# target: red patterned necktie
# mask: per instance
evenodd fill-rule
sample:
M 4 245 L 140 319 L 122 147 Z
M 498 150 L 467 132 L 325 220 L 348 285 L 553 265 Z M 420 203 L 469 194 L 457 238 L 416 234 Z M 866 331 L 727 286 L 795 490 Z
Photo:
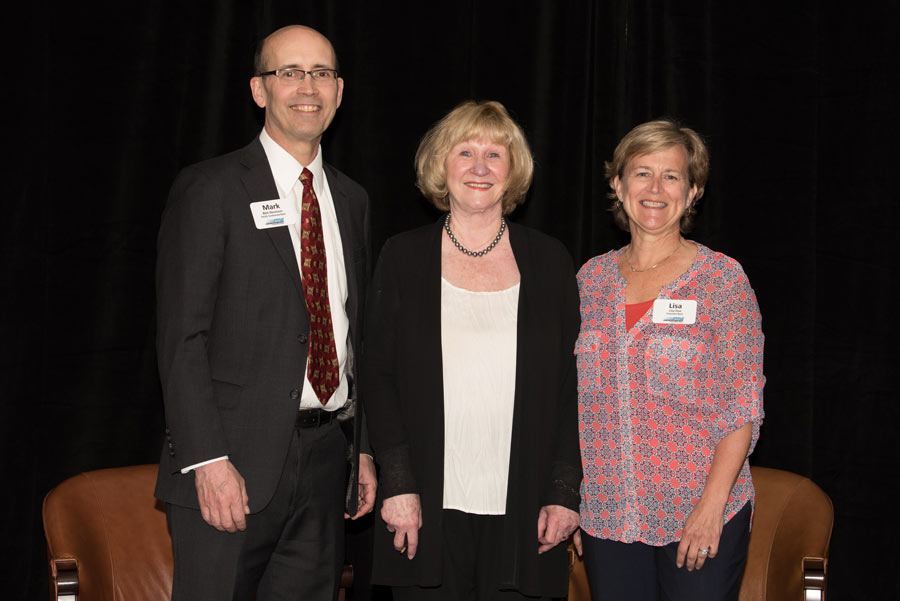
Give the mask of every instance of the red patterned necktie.
M 319 203 L 312 185 L 313 174 L 304 167 L 300 177 L 303 188 L 301 206 L 301 253 L 303 289 L 310 325 L 310 342 L 308 358 L 307 377 L 321 403 L 325 405 L 339 385 L 339 367 L 334 337 L 328 293 L 327 266 Z

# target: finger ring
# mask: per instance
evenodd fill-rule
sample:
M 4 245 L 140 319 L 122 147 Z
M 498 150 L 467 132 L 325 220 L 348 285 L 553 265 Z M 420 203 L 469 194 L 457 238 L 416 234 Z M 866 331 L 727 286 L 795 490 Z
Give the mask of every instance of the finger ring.
M 706 549 L 701 549 L 699 552 L 699 554 L 704 556 L 708 555 L 709 551 L 709 548 L 704 548 Z
M 400 555 L 401 554 L 405 553 L 407 549 L 407 545 L 404 545 L 399 551 Z

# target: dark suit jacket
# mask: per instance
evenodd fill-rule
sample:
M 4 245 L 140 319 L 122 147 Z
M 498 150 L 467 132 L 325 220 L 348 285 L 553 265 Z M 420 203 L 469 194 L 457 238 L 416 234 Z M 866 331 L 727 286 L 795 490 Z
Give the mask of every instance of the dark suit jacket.
M 199 507 L 193 474 L 180 475 L 181 468 L 227 454 L 244 478 L 252 512 L 265 507 L 275 490 L 290 442 L 306 367 L 309 326 L 296 257 L 287 227 L 256 229 L 249 203 L 277 198 L 278 194 L 264 150 L 257 138 L 244 149 L 185 168 L 173 184 L 158 236 L 157 293 L 157 353 L 165 406 L 167 442 L 163 447 L 156 494 L 161 500 L 182 506 Z M 357 184 L 329 165 L 324 165 L 341 233 L 348 287 L 347 313 L 350 320 L 351 351 L 357 349 L 362 325 L 362 307 L 369 270 L 369 210 L 367 193 Z M 351 437 L 353 465 L 358 458 L 362 414 L 344 424 Z M 347 493 L 355 514 L 356 489 Z M 344 457 L 336 460 L 337 469 L 345 469 Z
M 441 583 L 441 520 L 443 492 L 444 421 L 441 335 L 441 222 L 397 236 L 385 244 L 371 285 L 368 304 L 362 382 L 372 443 L 380 469 L 377 507 L 387 497 L 405 493 L 420 493 L 424 522 L 416 557 L 411 561 L 392 549 L 391 537 L 376 511 L 373 583 L 433 586 Z M 565 596 L 568 576 L 565 544 L 538 557 L 537 524 L 540 507 L 553 503 L 578 511 L 582 473 L 578 437 L 576 377 L 574 346 L 580 323 L 578 292 L 571 257 L 559 241 L 526 227 L 510 224 L 508 231 L 521 278 L 517 323 L 516 378 L 509 479 L 503 539 L 495 544 L 501 557 L 500 584 L 531 595 Z

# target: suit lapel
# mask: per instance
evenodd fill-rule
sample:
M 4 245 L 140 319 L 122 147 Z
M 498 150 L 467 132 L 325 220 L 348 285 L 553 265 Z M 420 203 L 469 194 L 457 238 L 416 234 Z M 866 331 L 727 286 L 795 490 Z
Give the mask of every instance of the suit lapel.
M 359 288 L 358 271 L 361 266 L 357 264 L 359 243 L 363 239 L 361 231 L 361 224 L 356 223 L 350 206 L 351 202 L 344 187 L 340 185 L 340 178 L 338 172 L 328 164 L 323 164 L 335 209 L 341 239 L 348 293 L 346 311 L 352 329 L 356 322 L 358 302 L 360 292 Z
M 278 193 L 267 158 L 258 137 L 242 150 L 241 163 L 247 169 L 242 175 L 242 180 L 251 202 L 274 199 L 278 197 Z M 299 267 L 288 227 L 276 227 L 265 230 L 287 269 L 299 295 L 303 296 Z

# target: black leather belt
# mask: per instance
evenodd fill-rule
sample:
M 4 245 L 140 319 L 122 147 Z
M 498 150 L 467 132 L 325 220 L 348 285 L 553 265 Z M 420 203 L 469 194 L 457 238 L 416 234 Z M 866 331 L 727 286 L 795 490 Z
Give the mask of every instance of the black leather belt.
M 322 409 L 303 409 L 298 411 L 295 422 L 295 427 L 300 428 L 309 428 L 322 426 L 327 424 L 336 418 L 337 411 L 333 412 L 326 411 Z

